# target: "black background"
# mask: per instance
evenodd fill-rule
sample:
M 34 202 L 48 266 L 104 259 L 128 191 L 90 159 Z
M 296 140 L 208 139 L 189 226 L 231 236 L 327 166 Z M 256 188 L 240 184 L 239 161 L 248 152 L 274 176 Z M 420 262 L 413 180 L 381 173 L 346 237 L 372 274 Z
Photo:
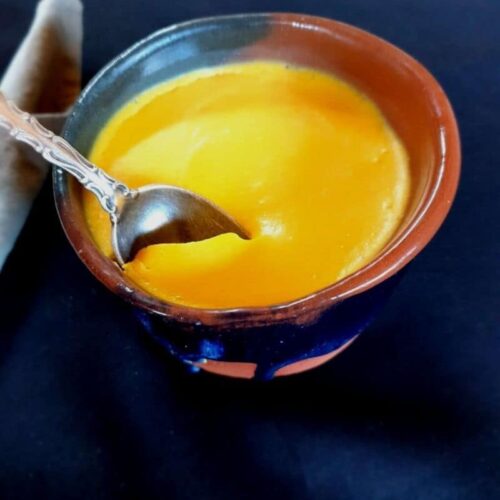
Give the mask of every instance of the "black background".
M 346 0 L 258 1 L 160 0 L 94 0 L 85 2 L 84 76 L 86 81 L 108 60 L 136 40 L 161 27 L 195 17 L 233 12 L 287 10 L 323 15 L 352 23 L 390 40 L 423 62 L 442 83 L 454 106 L 461 129 L 463 146 L 463 172 L 458 196 L 450 216 L 435 239 L 413 263 L 402 284 L 376 323 L 338 359 L 311 373 L 263 384 L 228 380 L 207 375 L 189 376 L 142 334 L 128 307 L 99 285 L 79 261 L 62 234 L 47 183 L 0 278 L 0 499 L 134 498 L 205 499 L 265 498 L 318 499 L 485 499 L 500 497 L 500 358 L 499 311 L 500 73 L 500 2 L 496 0 Z M 0 71 L 4 68 L 29 25 L 35 1 L 0 0 Z

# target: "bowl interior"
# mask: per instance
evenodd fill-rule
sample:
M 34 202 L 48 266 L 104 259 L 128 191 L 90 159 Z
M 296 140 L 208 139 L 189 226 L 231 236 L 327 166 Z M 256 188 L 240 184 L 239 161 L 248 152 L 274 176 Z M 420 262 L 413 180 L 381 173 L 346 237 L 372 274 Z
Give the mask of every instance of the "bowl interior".
M 408 213 L 400 229 L 378 259 L 350 277 L 326 289 L 295 302 L 274 307 L 273 321 L 280 321 L 316 313 L 335 301 L 364 290 L 390 276 L 407 263 L 430 239 L 444 218 L 456 190 L 459 162 L 458 135 L 451 108 L 443 92 L 428 72 L 414 60 L 393 46 L 372 35 L 347 25 L 325 19 L 289 14 L 257 14 L 206 19 L 168 28 L 154 34 L 132 47 L 104 68 L 84 90 L 67 123 L 64 136 L 84 154 L 88 153 L 98 133 L 111 116 L 136 94 L 154 85 L 191 70 L 238 61 L 262 59 L 279 60 L 332 73 L 353 84 L 376 102 L 405 145 L 409 154 L 413 187 Z M 79 186 L 67 174 L 54 170 L 56 201 L 63 225 L 71 242 L 86 265 L 104 284 L 137 305 L 161 314 L 175 316 L 179 320 L 211 322 L 223 319 L 230 322 L 238 316 L 259 315 L 266 308 L 210 312 L 166 304 L 148 296 L 122 275 L 113 263 L 101 255 L 93 243 L 82 215 Z

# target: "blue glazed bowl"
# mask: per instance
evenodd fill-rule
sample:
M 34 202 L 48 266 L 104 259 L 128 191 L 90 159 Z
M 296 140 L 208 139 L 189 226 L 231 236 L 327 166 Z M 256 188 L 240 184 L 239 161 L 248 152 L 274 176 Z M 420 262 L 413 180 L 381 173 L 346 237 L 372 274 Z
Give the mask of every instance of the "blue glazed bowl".
M 135 307 L 138 318 L 150 334 L 174 356 L 193 368 L 236 377 L 267 379 L 304 371 L 327 361 L 349 345 L 377 314 L 399 280 L 400 272 L 433 236 L 446 216 L 456 191 L 460 165 L 460 149 L 458 131 L 451 107 L 444 93 L 432 76 L 415 60 L 389 43 L 356 28 L 327 19 L 293 14 L 252 14 L 198 20 L 164 29 L 139 42 L 112 61 L 94 78 L 82 93 L 66 125 L 64 136 L 84 154 L 88 153 L 99 131 L 116 111 L 138 93 L 154 85 L 191 70 L 238 61 L 273 59 L 334 73 L 353 84 L 376 102 L 405 145 L 409 154 L 413 188 L 408 213 L 398 232 L 374 261 L 352 275 L 326 288 L 291 302 L 266 307 L 231 309 L 199 309 L 163 302 L 149 295 L 125 277 L 113 262 L 101 254 L 91 238 L 82 211 L 80 186 L 61 170 L 54 169 L 54 189 L 57 208 L 68 238 L 82 260 L 100 281 Z

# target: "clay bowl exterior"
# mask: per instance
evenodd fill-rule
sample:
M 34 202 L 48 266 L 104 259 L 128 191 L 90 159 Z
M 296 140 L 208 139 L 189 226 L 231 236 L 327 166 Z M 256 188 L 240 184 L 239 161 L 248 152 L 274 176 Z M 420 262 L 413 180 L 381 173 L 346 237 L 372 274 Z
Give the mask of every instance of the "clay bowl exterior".
M 173 355 L 193 368 L 236 377 L 268 379 L 299 372 L 321 364 L 346 348 L 376 315 L 398 281 L 401 271 L 428 243 L 447 215 L 457 187 L 460 165 L 459 135 L 452 109 L 443 91 L 433 77 L 416 61 L 394 46 L 373 35 L 348 25 L 327 19 L 295 14 L 252 14 L 202 19 L 166 28 L 139 42 L 107 65 L 83 91 L 66 125 L 64 136 L 84 154 L 88 153 L 96 136 L 109 118 L 134 95 L 158 83 L 191 70 L 234 62 L 266 59 L 283 61 L 332 73 L 353 84 L 376 102 L 405 145 L 409 154 L 413 187 L 408 214 L 398 232 L 373 262 L 341 281 L 295 301 L 266 307 L 217 310 L 198 309 L 163 302 L 148 295 L 122 274 L 115 264 L 101 254 L 91 238 L 82 213 L 80 189 L 71 177 L 56 169 L 53 176 L 56 205 L 67 236 L 80 258 L 99 281 L 136 308 L 137 315 L 147 331 Z

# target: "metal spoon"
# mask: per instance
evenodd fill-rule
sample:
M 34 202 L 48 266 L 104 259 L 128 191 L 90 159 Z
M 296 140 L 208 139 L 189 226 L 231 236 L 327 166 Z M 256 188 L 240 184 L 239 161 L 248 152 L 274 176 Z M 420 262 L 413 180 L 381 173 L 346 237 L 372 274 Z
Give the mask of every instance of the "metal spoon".
M 86 159 L 66 141 L 45 128 L 29 113 L 21 111 L 13 102 L 8 100 L 0 92 L 0 125 L 7 129 L 12 137 L 31 146 L 49 162 L 61 168 L 75 177 L 87 189 L 95 194 L 104 210 L 109 214 L 112 225 L 112 245 L 116 260 L 122 266 L 133 258 L 138 251 L 146 246 L 158 243 L 181 243 L 206 239 L 224 233 L 235 233 L 245 240 L 250 236 L 236 221 L 211 202 L 187 190 L 178 187 L 162 185 L 148 185 L 135 190 L 116 180 Z

